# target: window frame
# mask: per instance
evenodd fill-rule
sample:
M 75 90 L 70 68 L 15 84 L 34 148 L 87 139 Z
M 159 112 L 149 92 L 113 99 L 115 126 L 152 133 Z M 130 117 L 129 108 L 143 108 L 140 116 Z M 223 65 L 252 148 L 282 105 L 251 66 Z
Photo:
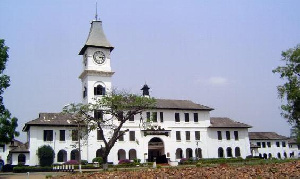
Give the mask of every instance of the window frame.
M 200 131 L 195 131 L 195 139 L 196 141 L 200 141 L 201 137 Z
M 176 141 L 181 141 L 181 131 L 176 131 Z
M 226 140 L 231 140 L 230 131 L 226 131 Z
M 59 130 L 59 141 L 63 142 L 66 141 L 65 134 L 65 130 Z
M 239 140 L 239 135 L 238 131 L 234 131 L 234 138 L 235 140 Z
M 191 141 L 190 132 L 191 131 L 185 131 L 186 137 L 186 141 Z
M 189 113 L 184 113 L 185 119 L 185 123 L 189 123 L 190 121 L 189 117 Z
M 135 139 L 135 131 L 129 131 L 129 141 L 135 141 L 136 137 Z
M 180 123 L 180 113 L 175 113 L 175 121 L 176 123 Z
M 222 140 L 222 131 L 217 131 L 217 134 L 218 140 Z
M 53 139 L 53 130 L 44 130 L 43 134 L 44 132 L 44 141 L 49 141 L 47 142 L 52 141 L 53 141 L 54 137 Z
M 194 113 L 194 122 L 197 123 L 199 122 L 199 117 L 198 113 Z

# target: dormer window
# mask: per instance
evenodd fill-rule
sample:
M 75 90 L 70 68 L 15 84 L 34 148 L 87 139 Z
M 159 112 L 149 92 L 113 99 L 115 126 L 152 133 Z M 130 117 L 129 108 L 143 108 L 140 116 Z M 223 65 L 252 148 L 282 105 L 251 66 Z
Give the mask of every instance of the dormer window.
M 98 86 L 94 87 L 94 95 L 105 95 L 105 87 L 104 87 L 101 85 L 96 85 Z

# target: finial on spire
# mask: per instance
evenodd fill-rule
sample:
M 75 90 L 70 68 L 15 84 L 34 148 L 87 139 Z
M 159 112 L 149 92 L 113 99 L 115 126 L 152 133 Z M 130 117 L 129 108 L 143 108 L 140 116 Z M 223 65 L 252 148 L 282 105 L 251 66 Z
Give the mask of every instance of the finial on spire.
M 95 19 L 97 22 L 98 18 L 97 7 L 97 1 L 96 4 L 96 10 Z

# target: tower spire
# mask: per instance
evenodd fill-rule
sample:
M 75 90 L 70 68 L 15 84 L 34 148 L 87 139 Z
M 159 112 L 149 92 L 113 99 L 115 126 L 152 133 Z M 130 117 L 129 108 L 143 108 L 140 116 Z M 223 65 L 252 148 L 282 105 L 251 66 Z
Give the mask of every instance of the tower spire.
M 96 10 L 95 19 L 97 22 L 98 18 L 97 5 L 97 1 L 96 4 Z

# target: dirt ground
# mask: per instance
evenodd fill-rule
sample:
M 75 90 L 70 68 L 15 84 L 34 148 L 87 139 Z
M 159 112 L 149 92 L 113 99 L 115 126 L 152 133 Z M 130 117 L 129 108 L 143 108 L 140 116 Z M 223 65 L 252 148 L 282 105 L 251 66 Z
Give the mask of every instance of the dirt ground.
M 98 179 L 102 178 L 107 179 L 136 179 L 170 179 L 168 178 L 177 179 L 192 179 L 205 178 L 212 179 L 219 178 L 223 179 L 232 178 L 236 178 L 240 179 L 247 178 L 251 178 L 255 179 L 260 178 L 291 178 L 300 179 L 300 160 L 296 161 L 284 163 L 255 165 L 244 165 L 234 166 L 225 164 L 221 164 L 214 167 L 190 167 L 182 168 L 176 167 L 168 168 L 152 169 L 148 169 L 132 171 L 113 171 L 93 173 L 77 174 L 55 177 L 55 179 L 78 179 L 82 178 L 89 179 Z

